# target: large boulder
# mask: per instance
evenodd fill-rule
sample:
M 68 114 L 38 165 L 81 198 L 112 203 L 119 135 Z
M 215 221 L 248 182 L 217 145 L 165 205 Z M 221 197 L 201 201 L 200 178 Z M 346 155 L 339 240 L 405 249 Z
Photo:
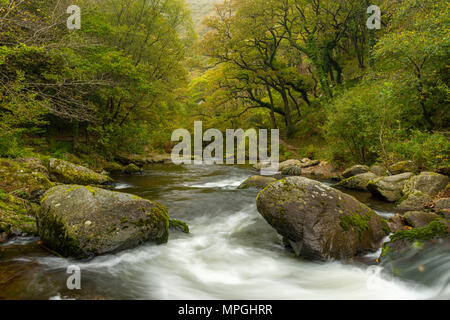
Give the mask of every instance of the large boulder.
M 403 189 L 403 193 L 407 194 L 415 190 L 428 194 L 430 196 L 434 196 L 438 194 L 443 190 L 444 190 L 449 182 L 449 177 L 439 174 L 431 172 L 422 172 L 421 174 L 413 177 L 406 183 Z
M 345 170 L 342 175 L 344 179 L 345 178 L 349 178 L 356 175 L 365 173 L 369 172 L 369 167 L 368 167 L 364 165 L 356 165 L 352 167 Z
M 93 185 L 103 185 L 112 182 L 112 179 L 105 175 L 100 174 L 93 171 L 85 167 L 68 162 L 63 160 L 53 158 L 49 160 L 49 168 L 50 178 L 54 181 L 66 184 Z
M 291 244 L 297 255 L 310 259 L 326 260 L 331 259 L 346 259 L 378 249 L 381 245 L 381 241 L 390 231 L 385 221 L 369 208 L 352 197 L 335 189 L 329 187 L 319 182 L 303 177 L 289 177 L 272 183 L 260 192 L 257 198 L 257 209 L 272 227 Z
M 44 192 L 54 186 L 54 185 L 48 178 L 46 174 L 42 172 L 42 164 L 37 158 L 36 166 L 32 166 L 23 161 L 17 161 L 5 159 L 0 159 L 0 187 L 8 193 L 11 193 L 21 198 L 38 203 Z
M 262 189 L 266 187 L 268 185 L 276 180 L 275 178 L 264 176 L 255 175 L 250 177 L 241 184 L 238 188 L 239 189 L 247 189 L 251 188 Z
M 407 160 L 409 161 L 401 161 L 394 164 L 389 167 L 389 172 L 393 175 L 410 172 L 416 172 L 417 168 L 417 167 L 413 161 Z
M 365 172 L 367 173 L 363 173 L 355 175 L 349 178 L 343 180 L 337 184 L 335 185 L 338 186 L 343 187 L 347 189 L 365 191 L 367 191 L 367 187 L 368 183 L 378 177 L 378 176 L 373 173 L 369 172 Z
M 64 256 L 71 256 L 77 258 L 85 258 L 131 248 L 150 240 L 160 244 L 168 241 L 169 218 L 166 208 L 158 203 L 143 199 L 133 195 L 105 190 L 100 188 L 87 187 L 75 185 L 61 185 L 51 189 L 44 195 L 37 217 L 38 230 L 42 241 L 46 246 Z
M 402 196 L 402 190 L 407 181 L 415 174 L 412 173 L 405 173 L 397 175 L 384 177 L 380 177 L 373 180 L 368 183 L 367 188 L 373 195 L 383 200 L 391 202 L 395 202 L 399 200 Z
M 438 195 L 447 185 L 450 179 L 446 176 L 431 172 L 422 172 L 421 174 L 413 177 L 406 182 L 402 190 L 403 197 L 399 200 L 398 209 L 403 210 L 420 210 L 425 208 L 430 202 L 432 197 Z

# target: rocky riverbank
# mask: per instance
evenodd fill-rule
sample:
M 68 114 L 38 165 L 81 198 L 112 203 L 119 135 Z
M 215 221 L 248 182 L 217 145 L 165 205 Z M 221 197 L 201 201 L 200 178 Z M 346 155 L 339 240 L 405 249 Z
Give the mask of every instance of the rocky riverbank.
M 293 249 L 298 255 L 308 259 L 349 259 L 370 251 L 377 251 L 382 245 L 381 229 L 385 232 L 384 236 L 390 235 L 390 242 L 384 244 L 382 253 L 378 261 L 384 260 L 390 256 L 412 250 L 420 251 L 438 241 L 446 243 L 449 241 L 450 221 L 450 180 L 448 176 L 433 172 L 422 172 L 410 161 L 399 162 L 387 168 L 377 165 L 370 167 L 363 165 L 356 165 L 341 172 L 327 163 L 308 159 L 291 159 L 280 164 L 280 172 L 274 178 L 254 176 L 242 184 L 240 188 L 252 187 L 262 189 L 257 198 L 258 210 L 267 221 L 283 236 L 285 245 Z M 340 188 L 371 193 L 374 198 L 393 203 L 398 213 L 386 221 L 355 199 L 339 191 Z M 332 188 L 307 178 L 332 181 L 338 181 Z M 382 221 L 375 225 L 375 221 Z M 261 166 L 256 166 L 257 171 Z
M 160 204 L 128 194 L 110 191 L 113 187 L 113 181 L 105 169 L 100 173 L 83 166 L 59 159 L 52 158 L 43 160 L 36 158 L 25 158 L 21 159 L 0 159 L 0 242 L 4 242 L 15 236 L 30 236 L 39 235 L 43 244 L 58 255 L 85 258 L 131 248 L 147 241 L 158 243 L 167 242 L 169 227 L 180 229 L 186 233 L 190 229 L 181 221 L 171 221 L 166 208 Z M 128 173 L 141 172 L 141 168 L 131 162 L 119 170 Z M 137 169 L 131 170 L 134 165 Z

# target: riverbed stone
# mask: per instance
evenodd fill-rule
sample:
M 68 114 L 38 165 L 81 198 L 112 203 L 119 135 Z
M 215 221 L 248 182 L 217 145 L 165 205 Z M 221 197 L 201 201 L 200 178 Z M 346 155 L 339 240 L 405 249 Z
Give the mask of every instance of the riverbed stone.
M 405 221 L 404 216 L 403 216 L 399 214 L 395 214 L 395 215 L 389 218 L 387 222 L 391 231 L 391 232 L 395 232 L 403 230 L 408 230 L 410 227 L 407 226 Z
M 147 241 L 152 241 L 156 243 L 163 243 L 168 241 L 169 216 L 166 208 L 158 203 L 140 198 L 134 195 L 110 191 L 94 187 L 75 185 L 60 185 L 49 190 L 44 196 L 37 217 L 38 231 L 42 241 L 47 247 L 64 256 L 69 256 L 77 258 L 86 258 L 132 248 Z
M 351 196 L 316 181 L 303 177 L 289 177 L 272 183 L 259 193 L 257 200 L 258 211 L 277 232 L 288 240 L 292 248 L 297 251 L 297 255 L 310 259 L 326 260 L 331 259 L 348 259 L 368 252 L 377 250 L 381 245 L 381 241 L 390 231 L 387 223 L 372 210 Z
M 302 172 L 302 170 L 301 168 L 296 166 L 291 166 L 293 167 L 289 167 L 282 170 L 281 174 L 284 176 L 300 176 Z
M 49 160 L 49 168 L 50 176 L 52 180 L 60 183 L 68 184 L 91 185 L 100 185 L 112 183 L 112 179 L 105 175 L 100 174 L 93 171 L 85 167 L 78 165 L 59 159 L 53 158 Z
M 421 210 L 427 207 L 431 203 L 432 197 L 438 195 L 448 185 L 449 178 L 446 176 L 431 172 L 422 172 L 421 174 L 413 177 L 406 182 L 402 190 L 403 197 L 399 200 L 398 209 L 403 210 Z
M 334 167 L 334 166 L 329 163 L 325 161 L 321 161 L 318 165 L 302 169 L 302 176 L 312 179 L 327 180 L 339 180 L 340 174 Z
M 38 208 L 36 204 L 7 193 L 0 189 L 0 234 L 5 234 L 6 238 L 11 235 L 20 235 L 24 234 L 29 235 L 36 235 L 37 233 L 36 221 L 34 216 Z
M 369 172 L 369 167 L 368 167 L 364 165 L 356 165 L 352 167 L 345 170 L 342 175 L 344 179 L 345 178 L 349 178 L 359 174 L 361 174 Z
M 132 163 L 132 164 L 127 165 L 124 169 L 124 172 L 128 174 L 140 173 L 142 170 L 141 168 Z
M 403 173 L 411 172 L 415 172 L 417 171 L 417 167 L 415 163 L 413 161 L 407 160 L 409 161 L 401 161 L 394 164 L 389 167 L 389 172 L 393 175 L 397 175 Z
M 431 212 L 417 211 L 411 211 L 406 213 L 405 212 L 404 218 L 407 224 L 415 228 L 421 228 L 426 226 L 433 221 L 441 218 L 440 216 L 436 214 Z
M 336 185 L 347 189 L 363 191 L 367 191 L 367 187 L 368 183 L 378 177 L 378 176 L 371 172 L 365 172 L 367 173 L 363 173 L 355 175 L 349 178 L 343 180 Z
M 402 191 L 405 184 L 414 174 L 412 173 L 404 173 L 398 175 L 383 177 L 376 178 L 368 183 L 367 187 L 368 191 L 372 193 L 376 197 L 389 202 L 395 202 L 399 200 L 402 196 Z
M 285 169 L 292 167 L 297 167 L 301 168 L 302 162 L 299 160 L 295 159 L 291 159 L 280 163 L 278 168 L 280 172 L 284 170 Z
M 377 175 L 378 176 L 386 176 L 387 174 L 387 170 L 384 166 L 380 165 L 374 165 L 370 167 L 369 171 Z
M 443 190 L 444 190 L 449 182 L 449 177 L 437 173 L 431 172 L 423 172 L 418 175 L 411 178 L 404 186 L 402 191 L 405 195 L 416 190 L 429 195 L 430 196 L 434 196 L 438 194 Z
M 262 189 L 266 187 L 268 185 L 276 180 L 275 178 L 271 177 L 255 175 L 250 177 L 241 184 L 238 188 L 239 189 L 249 189 L 253 188 L 258 189 Z
M 414 228 L 410 230 L 403 230 L 395 232 L 394 234 L 390 236 L 390 241 L 383 244 L 382 251 L 379 260 L 383 262 L 394 260 L 401 256 L 407 256 L 409 260 L 415 255 L 423 250 L 423 248 L 439 241 L 445 241 L 448 245 L 450 224 L 446 219 L 437 219 L 429 223 L 425 226 L 420 228 Z

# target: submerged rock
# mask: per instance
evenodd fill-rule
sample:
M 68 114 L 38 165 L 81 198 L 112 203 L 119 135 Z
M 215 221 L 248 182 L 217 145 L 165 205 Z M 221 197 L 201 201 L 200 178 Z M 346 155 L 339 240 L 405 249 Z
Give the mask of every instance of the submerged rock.
M 50 189 L 44 196 L 37 217 L 38 229 L 41 239 L 46 246 L 64 256 L 72 256 L 78 258 L 84 258 L 118 251 L 131 248 L 150 240 L 160 244 L 168 241 L 169 218 L 166 208 L 158 203 L 143 199 L 133 195 L 109 191 L 103 189 L 76 185 L 62 185 Z
M 364 165 L 356 165 L 352 167 L 345 170 L 342 175 L 344 179 L 345 178 L 349 178 L 359 174 L 361 174 L 369 172 L 369 167 L 368 167 Z
M 271 177 L 255 175 L 250 177 L 239 186 L 238 189 L 247 189 L 251 188 L 262 189 L 266 187 L 268 185 L 276 180 L 275 178 Z
M 85 167 L 68 162 L 58 159 L 49 159 L 49 169 L 51 180 L 66 184 L 93 185 L 101 185 L 110 183 L 113 180 L 107 176 L 97 173 Z
M 257 198 L 257 209 L 270 225 L 276 229 L 279 234 L 285 238 L 298 255 L 306 258 L 323 260 L 330 259 L 348 259 L 358 255 L 377 250 L 381 245 L 381 241 L 390 231 L 385 221 L 369 208 L 352 197 L 335 189 L 329 187 L 319 182 L 302 177 L 289 177 L 272 183 L 260 192 Z
M 403 187 L 408 180 L 415 174 L 411 173 L 404 173 L 402 174 L 385 177 L 380 177 L 373 180 L 368 183 L 367 188 L 372 194 L 377 197 L 390 202 L 394 202 L 398 200 L 402 197 L 402 191 Z
M 367 186 L 370 181 L 378 177 L 374 173 L 368 172 L 366 173 L 358 174 L 351 177 L 343 180 L 337 184 L 335 185 L 337 186 L 353 190 L 367 191 Z

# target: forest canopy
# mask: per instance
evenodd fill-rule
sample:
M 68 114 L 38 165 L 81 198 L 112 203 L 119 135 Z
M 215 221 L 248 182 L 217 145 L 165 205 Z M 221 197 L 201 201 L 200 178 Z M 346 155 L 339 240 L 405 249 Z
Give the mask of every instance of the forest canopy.
M 449 121 L 449 37 L 450 3 L 446 1 L 420 0 L 389 1 L 343 0 L 228 0 L 222 1 L 178 0 L 0 0 L 0 157 L 21 157 L 34 152 L 63 156 L 67 153 L 113 159 L 121 153 L 171 152 L 171 132 L 178 127 L 192 128 L 194 120 L 203 120 L 204 126 L 223 130 L 230 128 L 279 128 L 284 143 L 282 154 L 321 158 L 338 164 L 383 162 L 387 164 L 410 158 L 424 168 L 445 168 L 450 166 Z M 82 24 L 80 30 L 67 30 L 67 7 L 74 4 L 82 8 Z M 374 3 L 382 9 L 381 29 L 369 29 L 367 8 Z

